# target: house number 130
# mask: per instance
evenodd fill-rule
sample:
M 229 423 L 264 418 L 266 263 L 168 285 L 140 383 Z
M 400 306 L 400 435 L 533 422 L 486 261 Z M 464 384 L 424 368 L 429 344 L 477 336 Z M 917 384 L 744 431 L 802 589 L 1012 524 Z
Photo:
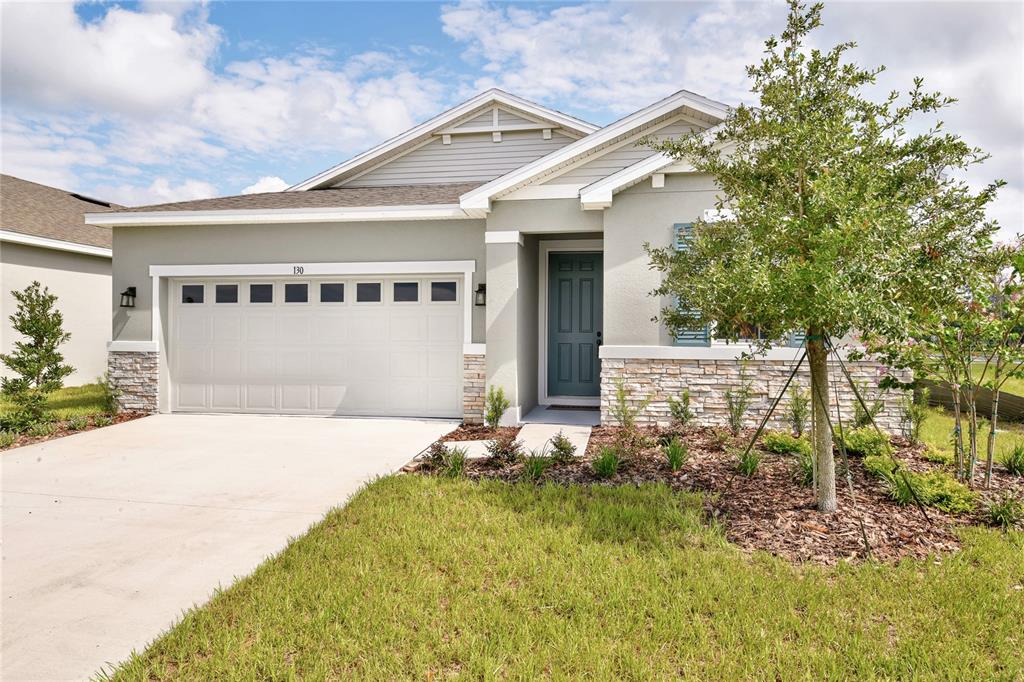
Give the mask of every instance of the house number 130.
M 293 274 L 296 275 L 302 275 L 304 272 L 304 267 L 302 266 L 293 266 Z

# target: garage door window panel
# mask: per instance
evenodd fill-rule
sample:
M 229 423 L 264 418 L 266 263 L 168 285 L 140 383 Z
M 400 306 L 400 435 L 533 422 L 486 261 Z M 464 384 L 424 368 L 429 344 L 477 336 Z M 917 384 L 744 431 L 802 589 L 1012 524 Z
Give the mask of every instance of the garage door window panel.
M 307 304 L 309 301 L 308 291 L 309 287 L 308 283 L 286 283 L 284 286 L 284 302 L 287 304 Z
M 249 286 L 249 303 L 254 304 L 272 304 L 274 301 L 274 285 L 271 283 L 251 283 Z
M 414 281 L 412 282 L 394 282 L 392 286 L 393 302 L 398 304 L 409 303 L 419 303 L 419 283 Z
M 344 283 L 336 282 L 324 282 L 319 285 L 321 303 L 344 303 Z
M 187 284 L 181 286 L 181 299 L 182 304 L 203 304 L 205 295 L 205 285 L 201 284 Z
M 382 283 L 378 281 L 376 282 L 358 282 L 356 285 L 356 304 L 380 304 L 382 301 Z
M 431 281 L 431 303 L 458 303 L 458 287 L 456 281 L 446 280 L 441 281 Z
M 238 284 L 215 284 L 215 303 L 220 304 L 236 304 L 239 302 L 238 293 Z

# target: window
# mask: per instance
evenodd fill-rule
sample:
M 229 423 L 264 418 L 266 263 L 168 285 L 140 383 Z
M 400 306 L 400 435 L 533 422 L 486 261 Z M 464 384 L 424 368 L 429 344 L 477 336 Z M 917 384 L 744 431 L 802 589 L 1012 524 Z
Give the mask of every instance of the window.
M 204 302 L 204 294 L 205 286 L 201 284 L 196 285 L 183 285 L 181 288 L 181 302 L 184 304 L 191 304 L 196 303 L 200 304 Z
M 215 287 L 215 303 L 238 303 L 238 285 L 234 284 L 217 284 Z
M 344 301 L 344 283 L 320 283 L 320 303 L 339 303 Z
M 393 298 L 394 302 L 418 302 L 418 282 L 395 282 L 393 286 Z
M 284 299 L 285 303 L 308 303 L 308 283 L 285 283 Z
M 356 303 L 362 303 L 381 302 L 381 283 L 377 282 L 361 282 L 356 284 Z
M 457 300 L 457 283 L 454 281 L 435 281 L 431 283 L 431 302 L 452 302 Z
M 250 303 L 273 303 L 273 284 L 249 284 L 249 299 Z

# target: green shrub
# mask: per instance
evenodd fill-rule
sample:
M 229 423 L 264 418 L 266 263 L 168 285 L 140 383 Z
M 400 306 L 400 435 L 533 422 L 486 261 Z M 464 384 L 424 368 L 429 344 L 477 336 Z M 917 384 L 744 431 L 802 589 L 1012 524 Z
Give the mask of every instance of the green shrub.
M 954 460 L 952 452 L 937 449 L 928 445 L 922 453 L 922 458 L 930 462 L 948 465 L 952 464 Z
M 807 427 L 810 414 L 810 391 L 795 384 L 789 389 L 789 399 L 787 413 L 787 418 L 794 433 L 798 436 L 802 436 Z
M 928 406 L 930 391 L 926 386 L 916 392 L 905 394 L 901 401 L 901 419 L 905 436 L 914 444 L 920 443 L 923 426 L 929 414 Z
M 765 450 L 777 454 L 798 454 L 806 452 L 808 453 L 812 452 L 812 445 L 805 439 L 796 437 L 786 433 L 770 431 L 763 434 L 760 441 L 761 447 Z
M 854 428 L 858 429 L 871 426 L 875 417 L 878 415 L 884 406 L 884 401 L 881 392 L 872 399 L 867 393 L 867 384 L 863 383 L 857 383 L 857 390 L 867 407 L 866 411 L 860 400 L 854 400 Z
M 689 389 L 684 389 L 680 395 L 679 399 L 672 397 L 668 397 L 668 405 L 673 424 L 681 428 L 686 428 L 690 423 L 694 416 L 690 406 L 691 400 Z
M 467 449 L 463 447 L 446 448 L 446 455 L 444 459 L 442 471 L 444 475 L 450 478 L 460 478 L 464 475 L 467 456 Z
M 988 505 L 986 512 L 988 522 L 992 525 L 1005 529 L 1009 529 L 1024 521 L 1024 501 L 1018 499 L 1008 491 Z
M 794 469 L 794 477 L 799 484 L 808 487 L 813 486 L 814 478 L 815 463 L 813 451 L 809 448 L 796 453 L 796 465 Z
M 510 406 L 510 402 L 506 397 L 503 388 L 499 387 L 491 386 L 488 390 L 485 403 L 485 410 L 484 419 L 487 426 L 495 430 L 499 425 L 502 417 L 506 411 Z
M 636 419 L 650 402 L 650 397 L 632 405 L 629 396 L 629 392 L 626 388 L 624 380 L 620 378 L 616 382 L 615 399 L 609 409 L 611 419 L 627 432 L 633 432 L 636 428 Z
M 516 439 L 516 435 L 514 431 L 509 430 L 499 432 L 494 439 L 488 442 L 486 449 L 489 458 L 494 462 L 502 464 L 510 464 L 518 460 L 522 453 L 522 442 Z
M 614 448 L 606 446 L 602 448 L 598 456 L 592 463 L 592 467 L 594 472 L 599 478 L 606 479 L 615 475 L 618 471 L 621 464 L 621 460 Z
M 93 423 L 95 427 L 105 427 L 110 425 L 113 423 L 113 419 L 106 415 L 100 415 L 93 418 Z
M 53 423 L 44 421 L 32 424 L 27 431 L 28 435 L 32 437 L 46 437 L 51 435 L 56 431 L 56 427 Z
M 0 432 L 0 449 L 4 449 L 13 446 L 18 438 L 18 434 L 14 432 L 4 430 Z
M 879 456 L 891 454 L 892 450 L 888 437 L 871 427 L 864 427 L 843 432 L 843 442 L 848 453 L 865 457 Z
M 65 424 L 68 429 L 72 431 L 79 431 L 88 427 L 89 423 L 88 419 L 83 416 L 76 416 L 69 419 Z
M 735 390 L 730 388 L 725 391 L 725 398 L 728 414 L 728 421 L 731 433 L 735 436 L 740 433 L 744 425 L 745 416 L 751 404 L 753 395 L 752 384 L 747 377 L 745 364 L 741 369 L 739 380 L 740 384 Z
M 952 514 L 968 513 L 975 508 L 976 494 L 944 471 L 936 471 L 921 473 L 907 471 L 888 455 L 875 455 L 864 458 L 863 462 L 865 469 L 871 474 L 883 480 L 889 497 L 901 505 L 915 504 L 915 500 L 926 506 L 933 507 Z
M 560 430 L 550 441 L 552 447 L 551 458 L 554 463 L 565 464 L 574 460 L 576 452 L 576 447 Z
M 551 466 L 553 462 L 551 457 L 545 455 L 541 452 L 531 451 L 530 454 L 523 457 L 523 473 L 526 478 L 532 481 L 537 481 L 542 478 L 545 471 Z
M 736 466 L 736 470 L 741 474 L 748 477 L 754 476 L 758 470 L 760 462 L 760 456 L 752 447 L 748 450 L 745 450 L 739 455 Z
M 1024 476 L 1024 445 L 1018 444 L 1008 453 L 1003 456 L 1002 463 L 1007 470 L 1012 474 L 1018 476 Z
M 671 471 L 678 471 L 685 463 L 690 455 L 687 446 L 677 437 L 672 437 L 663 447 L 663 452 Z
M 109 415 L 115 415 L 119 413 L 120 409 L 119 398 L 123 392 L 114 385 L 110 379 L 109 373 L 105 373 L 102 379 L 98 383 L 101 389 L 101 399 L 104 411 Z

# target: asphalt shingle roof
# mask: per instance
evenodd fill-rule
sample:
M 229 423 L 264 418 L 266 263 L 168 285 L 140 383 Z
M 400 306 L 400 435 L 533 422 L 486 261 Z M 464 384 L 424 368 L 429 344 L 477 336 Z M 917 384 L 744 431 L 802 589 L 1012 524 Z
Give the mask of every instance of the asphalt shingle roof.
M 121 208 L 117 205 L 85 198 L 68 191 L 32 182 L 8 175 L 0 175 L 0 229 L 28 235 L 106 248 L 111 248 L 111 229 L 107 227 L 85 225 L 84 213 L 105 212 Z
M 461 194 L 477 187 L 482 183 L 459 183 L 357 188 L 344 187 L 288 192 L 275 192 L 240 195 L 135 207 L 120 209 L 118 213 L 133 212 L 240 210 L 257 210 L 311 208 L 364 207 L 418 205 L 457 204 Z

